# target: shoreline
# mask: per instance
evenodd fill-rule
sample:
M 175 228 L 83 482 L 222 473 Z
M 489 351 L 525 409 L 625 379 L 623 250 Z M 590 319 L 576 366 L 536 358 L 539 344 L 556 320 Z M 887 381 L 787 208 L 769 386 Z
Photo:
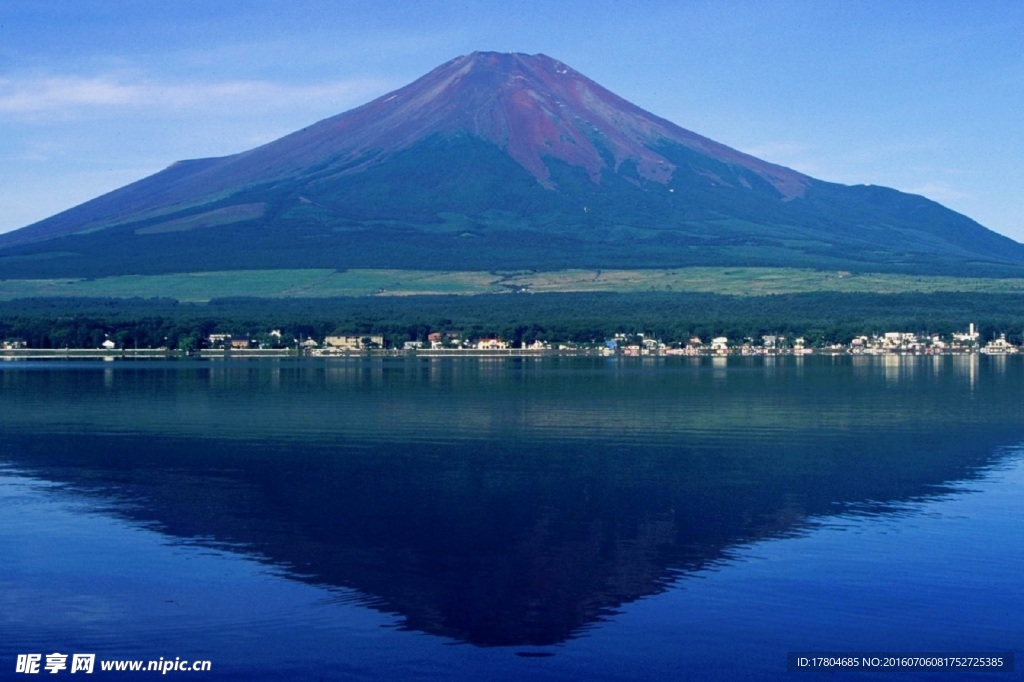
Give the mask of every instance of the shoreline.
M 201 350 L 197 352 L 163 349 L 0 349 L 0 361 L 56 359 L 60 360 L 91 359 L 108 361 L 142 359 L 170 360 L 179 359 L 209 360 L 252 359 L 311 359 L 428 358 L 593 357 L 634 359 L 657 358 L 801 357 L 814 356 L 924 357 L 985 355 L 996 356 L 1017 355 L 1013 352 L 995 353 L 979 349 L 924 353 L 920 352 L 850 352 L 846 350 L 825 349 L 799 352 L 751 353 L 736 352 L 658 353 L 631 354 L 627 353 L 610 353 L 603 349 L 513 349 L 491 350 L 465 349 L 382 349 L 328 353 L 299 352 L 295 349 L 261 349 Z

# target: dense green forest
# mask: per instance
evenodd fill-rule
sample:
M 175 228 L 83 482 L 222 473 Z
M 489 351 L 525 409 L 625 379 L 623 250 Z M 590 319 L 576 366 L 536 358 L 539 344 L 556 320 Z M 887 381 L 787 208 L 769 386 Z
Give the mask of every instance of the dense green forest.
M 1003 332 L 1013 344 L 1024 341 L 1024 295 L 960 293 L 902 294 L 822 293 L 745 297 L 695 293 L 623 293 L 381 297 L 297 299 L 219 299 L 203 304 L 182 303 L 169 299 L 28 299 L 0 302 L 0 339 L 22 339 L 35 348 L 98 347 L 107 337 L 123 348 L 194 348 L 213 332 L 258 339 L 278 328 L 285 340 L 311 338 L 318 340 L 329 334 L 382 334 L 389 346 L 424 339 L 433 331 L 457 332 L 473 337 L 496 336 L 521 344 L 535 340 L 599 342 L 618 332 L 649 334 L 670 342 L 723 335 L 735 340 L 767 334 L 802 335 L 812 344 L 847 343 L 856 335 L 900 331 L 947 334 L 965 329 L 973 321 L 985 340 Z

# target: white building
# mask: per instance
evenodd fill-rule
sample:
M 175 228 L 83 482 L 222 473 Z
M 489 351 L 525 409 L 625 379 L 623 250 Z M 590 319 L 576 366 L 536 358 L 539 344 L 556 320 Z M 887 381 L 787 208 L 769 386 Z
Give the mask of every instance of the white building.
M 382 348 L 384 344 L 382 335 L 373 335 L 351 336 L 326 336 L 324 343 L 324 347 L 345 350 L 359 350 L 363 348 L 375 345 Z M 364 345 L 364 338 L 366 342 Z

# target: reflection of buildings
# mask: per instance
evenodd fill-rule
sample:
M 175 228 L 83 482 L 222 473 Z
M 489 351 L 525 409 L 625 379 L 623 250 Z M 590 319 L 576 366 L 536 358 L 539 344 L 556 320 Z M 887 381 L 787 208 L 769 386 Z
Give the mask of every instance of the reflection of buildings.
M 953 358 L 953 366 L 958 375 L 965 380 L 970 388 L 971 393 L 973 394 L 976 386 L 978 376 L 979 358 L 975 356 L 958 356 Z
M 347 364 L 217 363 L 147 371 L 113 369 L 113 386 L 105 386 L 109 364 L 92 373 L 0 372 L 1 454 L 20 469 L 109 500 L 105 506 L 167 534 L 257 556 L 298 581 L 357 589 L 372 608 L 399 614 L 405 627 L 483 645 L 546 644 L 565 640 L 629 602 L 660 591 L 692 571 L 725 559 L 734 545 L 798 532 L 810 517 L 830 515 L 849 503 L 884 514 L 884 502 L 931 495 L 990 461 L 995 446 L 1015 442 L 1022 432 L 1009 387 L 992 380 L 992 400 L 976 406 L 957 371 L 902 373 L 890 384 L 888 364 L 861 375 L 848 365 L 804 360 L 799 380 L 794 363 L 777 358 L 768 374 L 754 361 L 731 366 L 723 359 L 642 370 L 642 366 L 489 361 L 355 362 Z M 971 376 L 988 376 L 975 357 Z M 40 426 L 62 419 L 58 433 Z

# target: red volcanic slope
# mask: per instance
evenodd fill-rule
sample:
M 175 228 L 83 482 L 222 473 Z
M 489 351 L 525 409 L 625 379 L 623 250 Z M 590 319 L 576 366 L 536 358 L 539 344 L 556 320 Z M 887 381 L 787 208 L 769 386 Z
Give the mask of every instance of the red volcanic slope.
M 585 169 L 596 183 L 606 163 L 592 140 L 598 138 L 614 158 L 615 169 L 625 161 L 634 162 L 640 177 L 667 184 L 676 168 L 651 147 L 668 140 L 728 164 L 744 167 L 761 176 L 788 198 L 800 196 L 811 181 L 806 175 L 759 160 L 686 130 L 637 107 L 560 62 L 546 56 L 481 52 L 453 59 L 410 84 L 369 103 L 252 150 L 213 161 L 204 171 L 191 174 L 176 195 L 193 198 L 217 188 L 228 192 L 242 186 L 297 176 L 328 159 L 340 174 L 352 174 L 387 159 L 432 134 L 470 133 L 498 146 L 546 186 L 551 187 L 545 156 Z
M 324 120 L 265 145 L 233 156 L 177 162 L 162 172 L 46 220 L 0 238 L 5 245 L 37 241 L 149 215 L 166 214 L 230 196 L 250 186 L 303 177 L 315 172 L 317 181 L 354 174 L 387 160 L 431 135 L 471 134 L 496 145 L 549 189 L 555 189 L 544 159 L 555 159 L 585 170 L 596 183 L 612 158 L 615 170 L 628 161 L 642 178 L 664 184 L 671 180 L 676 167 L 657 152 L 660 144 L 680 144 L 714 160 L 752 171 L 778 190 L 785 199 L 801 196 L 814 180 L 792 170 L 746 155 L 653 115 L 619 97 L 559 61 L 543 55 L 479 52 L 453 59 L 406 86 L 355 109 Z
M 498 145 L 542 183 L 548 185 L 548 170 L 542 158 L 547 156 L 584 168 L 596 182 L 605 163 L 592 140 L 598 135 L 614 159 L 616 168 L 626 160 L 634 162 L 641 177 L 667 184 L 675 167 L 650 148 L 667 139 L 720 161 L 751 169 L 788 197 L 800 196 L 811 179 L 794 171 L 756 159 L 672 124 L 635 106 L 562 63 L 547 56 L 480 52 L 455 58 L 407 86 L 356 109 L 328 119 L 279 140 L 229 159 L 238 170 L 237 180 L 269 179 L 262 172 L 279 177 L 284 170 L 298 171 L 328 156 L 353 160 L 367 156 L 369 164 L 384 159 L 431 134 L 466 132 Z

